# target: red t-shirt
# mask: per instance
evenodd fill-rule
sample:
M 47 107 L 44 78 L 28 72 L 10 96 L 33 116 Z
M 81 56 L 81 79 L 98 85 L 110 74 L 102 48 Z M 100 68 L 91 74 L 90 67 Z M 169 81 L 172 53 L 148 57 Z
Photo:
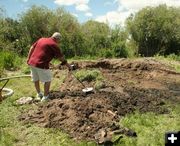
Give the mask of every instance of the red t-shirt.
M 62 54 L 60 49 L 55 41 L 51 38 L 41 38 L 33 44 L 34 49 L 28 61 L 28 63 L 29 65 L 44 69 L 49 69 L 49 65 L 50 61 L 54 58 L 58 58 L 63 56 L 63 54 Z

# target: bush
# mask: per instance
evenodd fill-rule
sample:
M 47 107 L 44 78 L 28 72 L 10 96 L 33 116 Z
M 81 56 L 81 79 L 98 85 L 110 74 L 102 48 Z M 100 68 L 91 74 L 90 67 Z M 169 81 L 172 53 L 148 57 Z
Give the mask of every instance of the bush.
M 166 59 L 170 61 L 180 61 L 180 55 L 177 55 L 173 53 L 173 54 L 168 55 L 164 56 L 157 54 L 154 56 L 155 58 L 162 59 Z
M 127 50 L 125 42 L 121 41 L 123 42 L 120 42 L 116 44 L 115 43 L 113 48 L 114 50 L 114 56 L 117 57 L 124 57 L 124 58 L 128 57 L 128 50 Z
M 180 55 L 177 55 L 173 53 L 174 54 L 167 55 L 166 58 L 171 60 L 180 61 Z
M 127 58 L 128 57 L 128 53 L 126 49 L 124 48 L 115 48 L 114 51 L 115 57 L 122 57 Z
M 100 57 L 111 58 L 114 56 L 113 53 L 114 55 L 113 50 L 107 49 L 102 49 L 99 54 Z
M 21 60 L 15 53 L 11 52 L 3 51 L 1 52 L 0 53 L 0 57 L 1 55 L 0 62 L 0 68 L 10 70 L 14 69 L 13 70 L 17 68 L 21 63 Z

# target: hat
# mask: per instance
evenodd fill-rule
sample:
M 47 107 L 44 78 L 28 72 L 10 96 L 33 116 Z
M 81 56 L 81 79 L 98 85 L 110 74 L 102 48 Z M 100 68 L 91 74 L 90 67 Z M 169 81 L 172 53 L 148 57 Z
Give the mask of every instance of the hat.
M 61 34 L 59 32 L 55 32 L 51 37 L 56 39 L 60 39 L 61 38 Z

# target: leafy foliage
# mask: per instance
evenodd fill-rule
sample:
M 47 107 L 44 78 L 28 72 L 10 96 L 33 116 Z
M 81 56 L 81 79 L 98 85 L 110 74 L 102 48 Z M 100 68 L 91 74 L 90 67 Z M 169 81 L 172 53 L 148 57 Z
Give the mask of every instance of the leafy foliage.
M 178 54 L 180 51 L 180 8 L 167 7 L 166 5 L 161 5 L 157 7 L 148 7 L 141 10 L 136 14 L 133 16 L 132 14 L 127 20 L 127 27 L 132 38 L 137 44 L 138 48 L 138 53 L 143 55 L 146 56 L 152 56 L 157 53 L 164 55 L 174 53 Z
M 5 69 L 10 70 L 14 69 L 21 64 L 21 62 L 19 58 L 15 53 L 11 52 L 3 51 L 4 52 L 0 52 L 0 57 L 1 55 L 0 61 L 0 65 L 1 67 L 0 68 L 4 68 Z
M 130 15 L 126 22 L 126 24 L 123 28 L 118 25 L 111 28 L 106 24 L 90 20 L 85 23 L 80 24 L 75 17 L 62 8 L 58 8 L 55 10 L 51 10 L 44 6 L 36 6 L 34 5 L 25 12 L 21 14 L 17 20 L 6 17 L 5 12 L 1 7 L 0 10 L 0 51 L 12 51 L 21 56 L 27 56 L 30 47 L 35 41 L 41 37 L 50 37 L 54 32 L 59 31 L 62 35 L 62 39 L 60 43 L 60 46 L 66 57 L 70 58 L 73 57 L 80 57 L 89 56 L 90 58 L 95 57 L 103 57 L 107 58 L 114 57 L 130 57 L 142 55 L 143 56 L 152 56 L 156 54 L 165 55 L 174 53 L 176 55 L 180 53 L 180 8 L 168 7 L 165 5 L 161 5 L 157 7 L 147 7 L 141 10 L 134 15 Z
M 108 39 L 108 35 L 110 35 L 110 29 L 107 24 L 97 22 L 95 21 L 89 20 L 91 21 L 89 21 L 82 25 L 82 32 L 86 42 L 85 46 L 86 44 L 87 51 L 90 55 L 95 56 L 93 55 L 97 55 L 97 51 L 99 51 L 104 48 L 109 48 L 110 46 L 110 40 Z

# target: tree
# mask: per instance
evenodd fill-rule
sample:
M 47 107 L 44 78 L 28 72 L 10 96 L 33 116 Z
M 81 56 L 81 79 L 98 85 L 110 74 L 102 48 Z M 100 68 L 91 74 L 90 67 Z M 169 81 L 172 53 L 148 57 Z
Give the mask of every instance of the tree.
M 23 27 L 27 34 L 24 35 L 28 35 L 30 39 L 30 43 L 32 43 L 38 39 L 39 38 L 44 36 L 48 36 L 49 34 L 49 29 L 48 27 L 50 22 L 50 18 L 54 16 L 53 15 L 51 11 L 47 8 L 43 6 L 39 7 L 40 6 L 32 6 L 29 10 L 22 15 L 20 21 Z
M 111 31 L 111 46 L 115 57 L 128 57 L 128 50 L 126 45 L 127 37 L 128 39 L 128 34 L 126 30 L 120 26 L 118 25 L 116 25 Z
M 176 53 L 177 55 L 180 51 L 180 8 L 168 7 L 165 5 L 161 5 L 157 7 L 147 7 L 141 10 L 137 13 L 135 15 L 131 15 L 127 20 L 127 27 L 131 37 L 137 43 L 138 47 L 138 53 L 139 53 L 145 56 L 152 56 L 156 54 L 156 53 L 165 54 Z
M 67 57 L 79 56 L 83 55 L 84 49 L 83 50 L 83 45 L 84 41 L 81 34 L 80 25 L 75 17 L 61 8 L 59 8 L 54 12 L 54 16 L 51 20 L 51 25 L 53 30 L 55 27 L 55 29 L 61 32 L 62 36 L 61 45 L 61 47 L 64 53 Z
M 82 30 L 83 36 L 85 39 L 86 43 L 86 47 L 88 54 L 93 55 L 97 55 L 100 50 L 105 48 L 109 48 L 110 47 L 110 43 L 109 42 L 108 37 L 110 34 L 110 29 L 108 25 L 104 23 L 100 23 L 95 21 L 89 20 L 91 21 L 88 21 L 84 24 L 82 26 Z

